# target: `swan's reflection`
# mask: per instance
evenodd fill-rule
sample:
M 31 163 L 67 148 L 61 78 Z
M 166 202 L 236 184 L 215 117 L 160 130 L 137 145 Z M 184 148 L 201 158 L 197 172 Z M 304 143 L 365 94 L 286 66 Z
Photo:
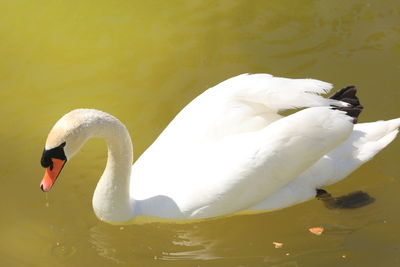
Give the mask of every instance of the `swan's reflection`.
M 194 228 L 185 230 L 178 230 L 175 237 L 172 241 L 172 243 L 178 251 L 164 253 L 161 259 L 168 260 L 181 260 L 185 259 L 198 260 L 209 260 L 221 258 L 221 256 L 218 256 L 216 247 L 220 241 L 210 239 L 205 237 L 199 232 L 198 227 L 195 226 Z
M 221 261 L 234 265 L 240 262 L 277 265 L 287 263 L 294 263 L 306 255 L 313 255 L 319 252 L 332 251 L 332 247 L 343 248 L 343 243 L 349 235 L 376 223 L 382 216 L 379 212 L 379 208 L 370 207 L 362 211 L 339 214 L 331 210 L 326 210 L 319 202 L 314 201 L 284 211 L 267 214 L 238 216 L 184 224 L 162 223 L 151 223 L 121 227 L 108 225 L 100 222 L 90 228 L 89 236 L 90 242 L 97 255 L 117 263 L 140 264 L 137 266 L 148 266 L 150 261 L 177 261 L 174 266 L 187 266 L 188 262 L 195 263 L 201 261 L 214 262 L 216 266 L 221 266 Z M 326 230 L 323 237 L 330 240 L 327 244 L 317 240 L 307 232 L 309 226 L 314 224 L 323 225 Z M 283 248 L 277 249 L 272 245 L 273 240 L 284 243 Z M 323 243 L 316 243 L 310 246 L 310 241 Z
M 98 255 L 109 260 L 119 264 L 120 263 L 125 263 L 124 261 L 120 260 L 116 254 L 117 250 L 117 248 L 113 246 L 112 242 L 109 242 L 109 240 L 108 235 L 101 230 L 101 227 L 93 226 L 95 227 L 90 228 L 90 242 L 92 245 L 96 250 Z
M 155 223 L 140 225 L 133 225 L 124 227 L 104 225 L 102 222 L 90 228 L 90 243 L 100 256 L 116 263 L 125 263 L 140 260 L 138 259 L 147 260 L 207 260 L 221 258 L 217 252 L 217 246 L 221 242 L 213 238 L 204 230 L 208 223 L 184 224 L 163 224 Z

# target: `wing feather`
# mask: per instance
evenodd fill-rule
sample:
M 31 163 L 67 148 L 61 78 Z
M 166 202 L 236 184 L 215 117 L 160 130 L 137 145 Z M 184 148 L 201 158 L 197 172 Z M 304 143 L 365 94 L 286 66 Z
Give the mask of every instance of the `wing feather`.
M 189 163 L 184 167 L 188 172 L 195 173 L 192 182 L 187 185 L 188 191 L 187 195 L 182 195 L 181 210 L 186 213 L 190 213 L 190 217 L 199 218 L 222 215 L 246 209 L 258 203 L 284 186 L 311 166 L 324 155 L 346 140 L 351 133 L 353 128 L 352 119 L 343 112 L 324 107 L 317 107 L 303 110 L 282 119 L 271 124 L 259 132 L 255 133 L 242 134 L 234 137 L 227 138 L 219 144 L 209 149 L 201 165 L 201 169 L 194 170 L 195 165 Z M 204 152 L 199 154 L 204 156 Z

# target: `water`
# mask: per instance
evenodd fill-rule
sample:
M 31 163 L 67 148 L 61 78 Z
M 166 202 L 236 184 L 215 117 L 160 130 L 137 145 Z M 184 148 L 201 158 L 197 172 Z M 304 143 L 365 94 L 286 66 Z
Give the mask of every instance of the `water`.
M 398 139 L 375 158 L 344 181 L 327 189 L 337 195 L 359 190 L 366 191 L 376 199 L 372 205 L 356 210 L 328 210 L 315 200 L 273 213 L 232 217 L 189 224 L 170 224 L 156 223 L 121 227 L 107 225 L 95 219 L 91 206 L 91 196 L 105 163 L 106 149 L 103 140 L 91 140 L 75 158 L 67 164 L 59 180 L 50 193 L 45 194 L 38 189 L 43 172 L 39 162 L 47 133 L 60 116 L 74 108 L 83 107 L 97 108 L 113 114 L 126 124 L 133 136 L 135 155 L 140 155 L 181 108 L 205 89 L 231 76 L 246 72 L 262 72 L 291 77 L 312 77 L 334 83 L 337 88 L 352 84 L 358 85 L 364 109 L 360 122 L 399 117 L 400 49 L 400 2 L 396 1 L 149 1 L 20 1 L 0 1 L 0 109 L 2 154 L 0 164 L 2 182 L 0 260 L 2 266 L 305 266 L 400 266 L 400 216 L 398 209 L 400 184 L 398 159 L 400 143 Z M 321 236 L 312 235 L 307 228 L 323 226 L 325 230 Z M 275 248 L 273 242 L 283 243 L 282 248 Z

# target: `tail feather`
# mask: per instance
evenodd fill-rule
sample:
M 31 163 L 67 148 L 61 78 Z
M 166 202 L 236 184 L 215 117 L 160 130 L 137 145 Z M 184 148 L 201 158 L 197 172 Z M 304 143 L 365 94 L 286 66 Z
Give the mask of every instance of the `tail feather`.
M 384 121 L 386 127 L 381 130 L 380 137 L 377 133 L 371 134 L 371 138 L 366 137 L 363 145 L 359 145 L 357 158 L 362 161 L 365 162 L 369 160 L 389 144 L 395 139 L 399 131 L 398 129 L 399 125 L 398 123 L 399 119 L 395 119 L 396 120 Z M 382 124 L 379 122 L 377 122 L 377 125 Z M 397 120 L 397 124 L 391 122 L 395 122 Z

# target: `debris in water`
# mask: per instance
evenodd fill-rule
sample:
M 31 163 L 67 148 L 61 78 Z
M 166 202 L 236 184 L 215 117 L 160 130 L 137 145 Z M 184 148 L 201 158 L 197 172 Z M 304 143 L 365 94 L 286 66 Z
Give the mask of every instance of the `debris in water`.
M 344 253 L 342 256 L 342 258 L 346 258 L 347 257 Z
M 311 233 L 319 236 L 320 235 L 323 233 L 324 229 L 323 227 L 313 227 L 308 229 Z
M 275 248 L 282 248 L 283 247 L 283 243 L 277 242 L 272 242 Z

